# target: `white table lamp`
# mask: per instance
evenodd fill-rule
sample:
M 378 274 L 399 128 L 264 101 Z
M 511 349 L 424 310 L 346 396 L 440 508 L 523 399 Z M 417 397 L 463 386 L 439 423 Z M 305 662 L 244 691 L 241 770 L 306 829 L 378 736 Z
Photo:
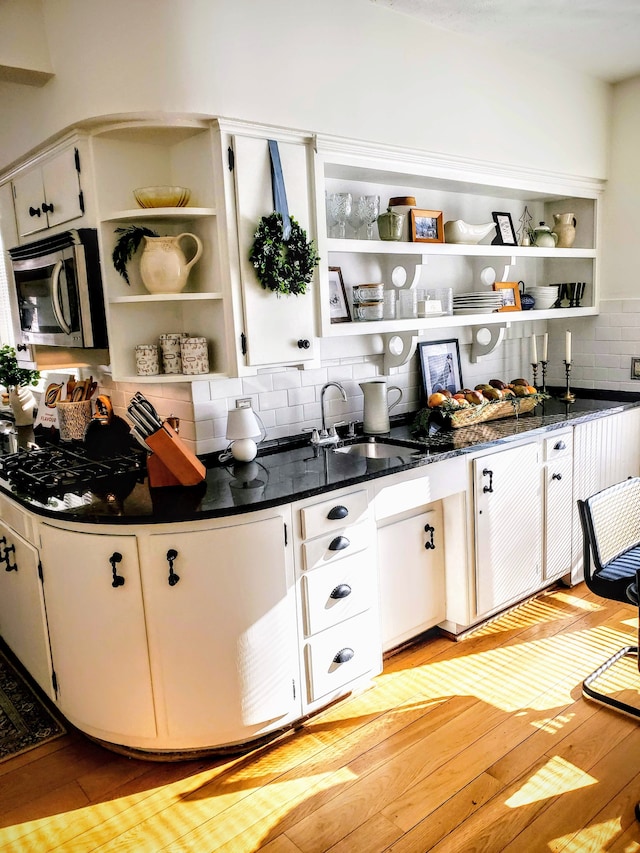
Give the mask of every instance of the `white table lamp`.
M 230 409 L 228 414 L 226 438 L 232 442 L 230 452 L 235 460 L 245 462 L 249 462 L 257 456 L 257 446 L 254 439 L 262 434 L 255 414 L 251 407 Z

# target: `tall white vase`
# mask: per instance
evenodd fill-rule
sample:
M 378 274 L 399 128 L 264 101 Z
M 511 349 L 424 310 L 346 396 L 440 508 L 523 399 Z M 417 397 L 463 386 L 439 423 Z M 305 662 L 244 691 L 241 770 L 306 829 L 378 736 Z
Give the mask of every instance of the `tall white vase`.
M 30 388 L 23 386 L 18 386 L 8 390 L 9 396 L 9 402 L 12 410 L 16 425 L 21 426 L 32 425 L 34 418 L 34 409 L 36 402 L 35 398 Z

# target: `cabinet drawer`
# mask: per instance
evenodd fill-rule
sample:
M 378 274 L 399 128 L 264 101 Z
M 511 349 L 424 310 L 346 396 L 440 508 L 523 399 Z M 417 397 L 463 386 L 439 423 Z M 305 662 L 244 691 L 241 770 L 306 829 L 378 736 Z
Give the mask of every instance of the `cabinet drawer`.
M 0 494 L 0 516 L 6 524 L 18 533 L 32 545 L 36 545 L 34 527 L 31 517 L 12 502 Z
M 353 555 L 367 548 L 373 539 L 372 526 L 366 522 L 361 524 L 340 528 L 329 534 L 302 544 L 302 565 L 305 570 L 312 570 Z
M 556 458 L 568 456 L 572 455 L 573 443 L 573 431 L 567 432 L 557 433 L 550 437 L 544 439 L 544 460 L 548 461 Z
M 310 701 L 315 701 L 369 672 L 373 674 L 379 670 L 380 644 L 376 623 L 371 610 L 328 630 L 310 639 L 305 646 Z
M 301 508 L 300 515 L 302 538 L 309 539 L 345 526 L 354 524 L 368 517 L 368 499 L 366 490 L 360 490 L 338 498 L 334 498 Z
M 375 566 L 371 564 L 370 554 L 364 551 L 349 559 L 340 561 L 321 572 L 312 572 L 302 577 L 302 598 L 306 636 L 317 633 L 369 609 L 371 602 L 372 592 L 375 588 Z

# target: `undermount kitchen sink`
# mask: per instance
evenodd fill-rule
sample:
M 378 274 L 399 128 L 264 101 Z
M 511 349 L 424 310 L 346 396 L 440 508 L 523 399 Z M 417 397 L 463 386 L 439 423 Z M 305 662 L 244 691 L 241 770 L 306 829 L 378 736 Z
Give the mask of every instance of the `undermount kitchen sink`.
M 335 453 L 339 453 L 353 455 L 375 459 L 379 459 L 397 457 L 407 457 L 412 458 L 416 453 L 420 453 L 420 449 L 400 444 L 380 441 L 373 438 L 360 440 L 348 445 L 333 448 Z

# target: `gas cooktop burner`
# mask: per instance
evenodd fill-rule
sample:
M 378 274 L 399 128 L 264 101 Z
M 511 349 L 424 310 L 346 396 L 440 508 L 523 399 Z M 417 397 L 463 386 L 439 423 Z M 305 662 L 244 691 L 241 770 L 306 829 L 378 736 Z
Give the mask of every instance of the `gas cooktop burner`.
M 67 447 L 50 445 L 34 449 L 22 450 L 0 458 L 0 477 L 8 481 L 13 491 L 23 493 L 37 500 L 45 500 L 49 497 L 60 496 L 70 492 L 99 491 L 103 488 L 111 488 L 117 483 L 134 476 L 142 482 L 146 469 L 146 458 L 143 452 L 134 448 L 125 453 L 112 458 L 101 460 L 91 459 L 82 446 Z

